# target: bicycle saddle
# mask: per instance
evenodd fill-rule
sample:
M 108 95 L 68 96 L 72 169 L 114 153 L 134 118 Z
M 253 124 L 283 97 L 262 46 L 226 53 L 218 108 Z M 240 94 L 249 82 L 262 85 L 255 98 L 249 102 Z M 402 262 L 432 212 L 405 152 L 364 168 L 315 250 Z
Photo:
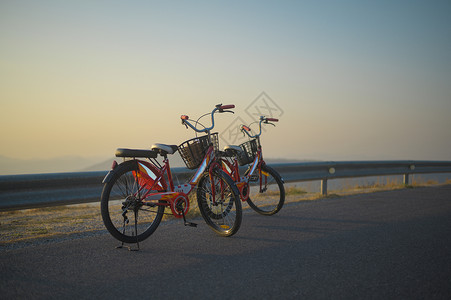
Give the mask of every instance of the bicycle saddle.
M 224 151 L 228 152 L 227 151 L 229 150 L 234 151 L 238 153 L 242 151 L 241 147 L 233 145 L 229 145 L 224 147 Z
M 132 157 L 136 158 L 137 157 L 152 158 L 156 158 L 157 156 L 157 152 L 150 150 L 134 149 L 118 148 L 115 153 L 116 158 L 117 157 Z
M 168 154 L 173 154 L 178 150 L 178 146 L 176 145 L 169 145 L 156 143 L 151 146 L 151 149 L 161 154 L 161 155 Z

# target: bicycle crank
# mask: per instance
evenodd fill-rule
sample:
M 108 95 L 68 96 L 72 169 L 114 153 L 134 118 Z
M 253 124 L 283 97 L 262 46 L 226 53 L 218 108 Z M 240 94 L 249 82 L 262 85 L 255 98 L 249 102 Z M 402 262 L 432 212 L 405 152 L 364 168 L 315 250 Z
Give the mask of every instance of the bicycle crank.
M 188 212 L 189 208 L 189 201 L 187 197 L 183 196 L 179 196 L 179 197 L 175 199 L 172 206 L 170 207 L 174 210 L 173 211 L 174 216 L 178 217 L 182 216 L 184 222 L 184 226 L 194 227 L 198 227 L 196 223 L 188 222 L 186 219 L 185 212 Z

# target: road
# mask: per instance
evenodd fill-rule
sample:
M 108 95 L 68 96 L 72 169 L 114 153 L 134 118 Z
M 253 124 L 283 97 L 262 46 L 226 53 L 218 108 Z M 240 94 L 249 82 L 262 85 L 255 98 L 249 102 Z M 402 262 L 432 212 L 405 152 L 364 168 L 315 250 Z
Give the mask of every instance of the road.
M 155 299 L 420 299 L 451 299 L 451 185 L 447 186 L 420 188 L 348 196 L 286 205 L 276 216 L 267 217 L 246 211 L 240 231 L 231 238 L 217 237 L 203 222 L 196 228 L 184 227 L 178 223 L 161 225 L 152 236 L 141 244 L 141 252 L 132 252 L 115 248 L 118 243 L 108 233 L 10 250 L 1 250 L 0 255 L 1 276 L 0 291 L 3 299 L 130 299 L 134 298 Z

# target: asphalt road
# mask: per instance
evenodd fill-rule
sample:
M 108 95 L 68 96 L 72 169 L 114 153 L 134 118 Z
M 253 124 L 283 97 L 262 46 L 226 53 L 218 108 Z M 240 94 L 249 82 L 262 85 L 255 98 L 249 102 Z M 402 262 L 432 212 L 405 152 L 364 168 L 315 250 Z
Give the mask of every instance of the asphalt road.
M 203 222 L 196 228 L 184 227 L 179 223 L 161 225 L 151 237 L 142 243 L 140 253 L 114 249 L 118 243 L 108 234 L 79 238 L 0 252 L 0 265 L 1 269 L 0 294 L 2 299 L 201 299 L 451 299 L 451 185 L 364 194 L 286 205 L 276 216 L 266 217 L 250 212 L 245 214 L 240 232 L 230 238 L 217 237 Z

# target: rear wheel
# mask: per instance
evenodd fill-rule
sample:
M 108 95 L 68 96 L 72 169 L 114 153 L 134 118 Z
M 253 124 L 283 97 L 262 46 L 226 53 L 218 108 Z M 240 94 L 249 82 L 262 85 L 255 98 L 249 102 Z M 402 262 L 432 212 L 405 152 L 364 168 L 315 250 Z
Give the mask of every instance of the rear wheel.
M 140 242 L 149 237 L 155 231 L 162 219 L 165 207 L 161 205 L 149 206 L 142 205 L 141 196 L 148 191 L 145 188 L 139 191 L 140 187 L 137 176 L 139 169 L 136 161 L 132 160 L 121 164 L 115 168 L 109 181 L 104 184 L 101 199 L 101 212 L 103 221 L 108 231 L 117 239 L 125 243 L 135 243 Z
M 265 215 L 272 215 L 277 213 L 283 206 L 285 198 L 285 192 L 283 182 L 279 174 L 275 170 L 265 164 L 260 170 L 257 169 L 251 177 L 249 183 L 249 197 L 247 201 L 250 207 L 260 214 Z
M 222 236 L 231 236 L 239 230 L 242 218 L 242 209 L 238 190 L 232 179 L 225 173 L 221 170 L 217 170 L 212 175 L 211 181 L 209 174 L 205 173 L 201 178 L 198 185 L 197 196 L 198 205 L 202 216 L 208 225 L 218 234 Z M 215 195 L 213 198 L 213 192 L 214 191 Z

